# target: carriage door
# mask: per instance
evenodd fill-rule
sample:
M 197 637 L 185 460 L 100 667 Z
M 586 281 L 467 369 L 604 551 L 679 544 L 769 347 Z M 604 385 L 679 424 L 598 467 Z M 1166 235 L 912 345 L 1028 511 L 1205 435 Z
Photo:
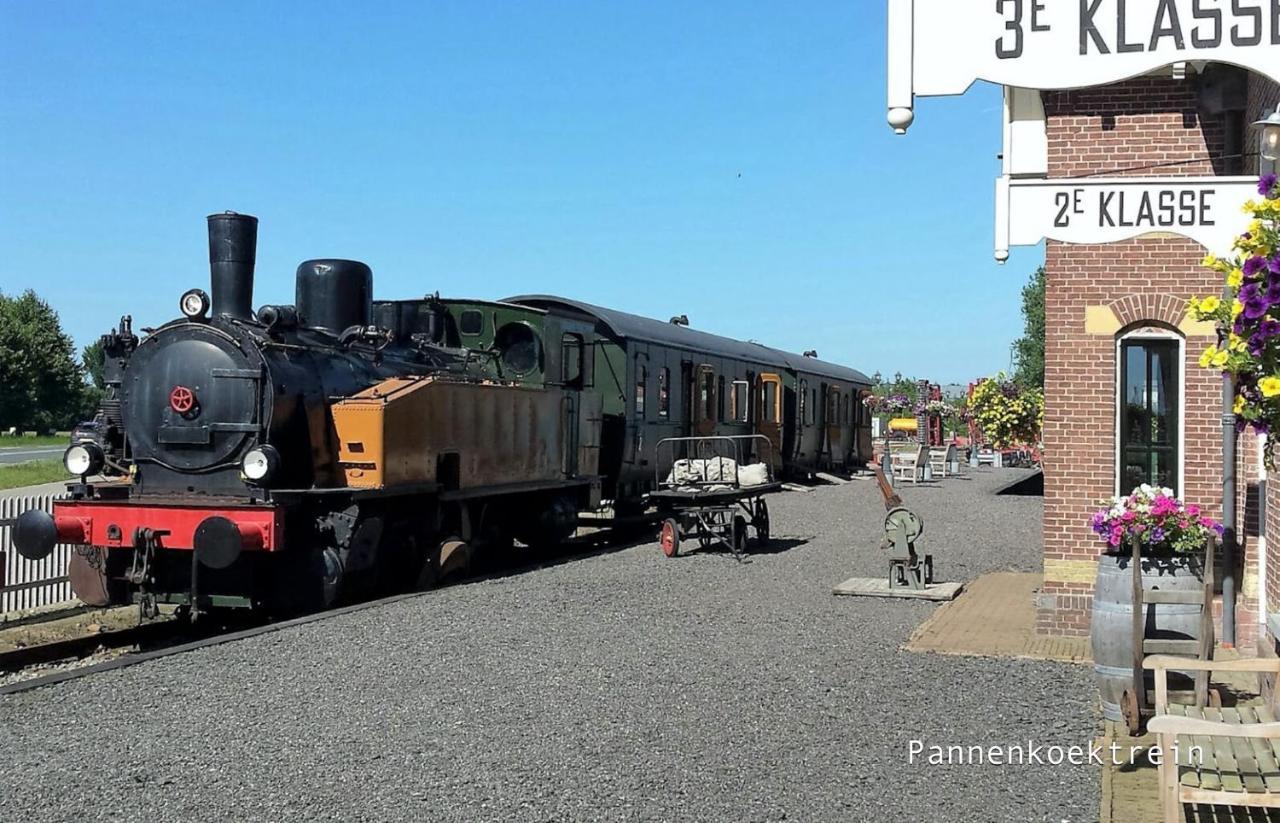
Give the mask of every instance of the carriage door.
M 769 439 L 772 445 L 773 460 L 775 467 L 780 465 L 783 453 L 782 414 L 782 402 L 783 391 L 781 378 L 777 374 L 764 373 L 758 377 L 756 395 L 759 399 L 759 407 L 756 414 L 755 433 L 762 435 Z
M 841 465 L 844 461 L 844 444 L 841 408 L 841 389 L 833 385 L 826 388 L 827 397 L 825 421 L 826 425 L 825 450 L 831 465 Z
M 692 413 L 689 419 L 692 424 L 691 436 L 708 436 L 715 433 L 717 404 L 716 391 L 716 379 L 714 368 L 707 364 L 703 364 L 692 370 L 694 378 L 689 391 Z

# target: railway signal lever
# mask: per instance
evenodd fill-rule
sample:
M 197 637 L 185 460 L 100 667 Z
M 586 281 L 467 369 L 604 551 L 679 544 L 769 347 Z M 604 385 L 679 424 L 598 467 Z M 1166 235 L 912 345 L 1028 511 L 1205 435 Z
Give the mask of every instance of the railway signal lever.
M 932 555 L 920 555 L 916 550 L 915 541 L 924 533 L 924 520 L 904 506 L 900 497 L 894 491 L 881 468 L 877 465 L 873 468 L 887 511 L 884 523 L 885 535 L 880 548 L 889 550 L 889 589 L 906 588 L 922 590 L 934 582 Z

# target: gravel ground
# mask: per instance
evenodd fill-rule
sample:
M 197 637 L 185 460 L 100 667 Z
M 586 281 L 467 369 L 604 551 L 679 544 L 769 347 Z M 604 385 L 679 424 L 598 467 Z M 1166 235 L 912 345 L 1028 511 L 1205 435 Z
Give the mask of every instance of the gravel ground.
M 432 592 L 423 597 L 0 699 L 0 820 L 782 820 L 1096 820 L 1099 772 L 1087 766 L 910 765 L 910 740 L 930 745 L 1086 745 L 1096 730 L 1088 668 L 1029 661 L 987 660 L 906 653 L 898 647 L 934 607 L 924 603 L 833 597 L 830 587 L 851 575 L 880 575 L 885 563 L 877 547 L 883 509 L 872 480 L 771 498 L 777 549 L 741 565 L 722 553 L 664 559 L 653 542 Z M 980 470 L 933 487 L 907 488 L 902 495 L 924 518 L 941 577 L 970 578 L 995 569 L 1038 569 L 1041 499 L 993 495 L 992 491 L 1021 472 Z

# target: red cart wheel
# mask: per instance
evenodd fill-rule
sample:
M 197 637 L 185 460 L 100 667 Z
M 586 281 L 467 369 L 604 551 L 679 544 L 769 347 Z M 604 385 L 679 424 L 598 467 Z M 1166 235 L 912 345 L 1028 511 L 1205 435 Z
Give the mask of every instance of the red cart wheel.
M 677 556 L 679 552 L 680 536 L 678 522 L 673 518 L 666 518 L 662 524 L 660 534 L 660 545 L 665 556 L 669 557 L 673 557 Z

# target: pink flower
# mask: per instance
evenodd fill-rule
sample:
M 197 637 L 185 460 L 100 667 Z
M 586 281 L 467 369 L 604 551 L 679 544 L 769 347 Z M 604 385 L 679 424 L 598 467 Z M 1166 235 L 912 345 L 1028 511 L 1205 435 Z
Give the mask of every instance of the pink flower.
M 1185 507 L 1185 513 L 1190 517 L 1194 517 L 1198 516 L 1200 511 L 1200 507 L 1193 504 Z

